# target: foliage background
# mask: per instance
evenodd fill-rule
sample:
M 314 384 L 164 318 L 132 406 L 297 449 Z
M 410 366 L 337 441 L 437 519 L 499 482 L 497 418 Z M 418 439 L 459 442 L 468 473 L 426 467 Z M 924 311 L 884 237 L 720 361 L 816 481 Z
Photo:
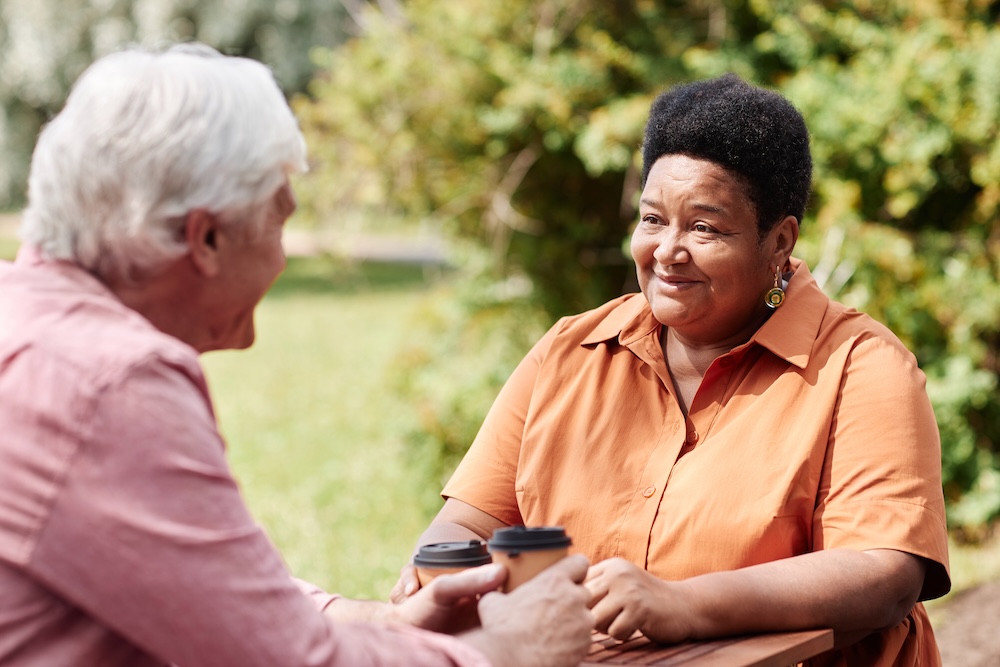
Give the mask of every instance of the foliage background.
M 797 253 L 808 261 L 827 293 L 882 320 L 918 355 L 941 427 L 949 520 L 957 535 L 976 539 L 1000 513 L 1000 228 L 996 222 L 1000 200 L 1000 3 L 987 0 L 509 0 L 326 2 L 319 0 L 0 0 L 0 207 L 16 207 L 23 197 L 27 154 L 39 126 L 62 102 L 68 85 L 92 58 L 131 41 L 151 43 L 192 37 L 267 61 L 293 100 L 312 148 L 313 172 L 298 183 L 303 205 L 298 223 L 325 239 L 406 229 L 450 240 L 453 275 L 406 325 L 408 335 L 389 345 L 387 385 L 401 400 L 392 420 L 407 434 L 413 462 L 435 489 L 467 446 L 499 386 L 527 348 L 556 316 L 585 309 L 634 286 L 624 246 L 635 214 L 639 141 L 649 102 L 668 85 L 731 71 L 784 93 L 801 109 L 811 130 L 816 167 L 814 194 Z
M 158 46 L 176 41 L 197 40 L 211 45 L 225 53 L 247 55 L 269 63 L 282 87 L 289 92 L 303 89 L 315 70 L 308 51 L 314 45 L 340 43 L 355 27 L 347 18 L 346 4 L 317 0 L 0 0 L 0 210 L 20 206 L 24 200 L 24 187 L 30 155 L 39 127 L 60 108 L 71 84 L 95 58 L 131 44 Z
M 490 397 L 526 348 L 519 336 L 487 358 L 462 338 L 487 339 L 486 329 L 536 335 L 538 323 L 590 307 L 629 288 L 632 269 L 621 248 L 635 216 L 637 155 L 646 110 L 654 95 L 673 83 L 733 72 L 784 93 L 801 109 L 811 130 L 816 166 L 814 193 L 799 250 L 829 295 L 885 321 L 915 353 L 925 372 L 942 433 L 945 488 L 951 524 L 959 534 L 975 539 L 1000 511 L 1000 404 L 997 399 L 1000 337 L 1000 143 L 997 136 L 1000 99 L 1000 35 L 997 2 L 935 0 L 790 2 L 782 0 L 661 2 L 595 2 L 560 0 L 444 3 L 410 0 L 403 15 L 373 14 L 364 35 L 320 56 L 324 70 L 296 106 L 314 148 L 316 170 L 305 197 L 318 225 L 336 225 L 338 219 L 418 220 L 478 249 L 485 260 L 461 264 L 473 286 L 442 306 L 452 313 L 401 359 L 402 385 L 422 408 L 415 438 L 446 474 L 472 438 Z

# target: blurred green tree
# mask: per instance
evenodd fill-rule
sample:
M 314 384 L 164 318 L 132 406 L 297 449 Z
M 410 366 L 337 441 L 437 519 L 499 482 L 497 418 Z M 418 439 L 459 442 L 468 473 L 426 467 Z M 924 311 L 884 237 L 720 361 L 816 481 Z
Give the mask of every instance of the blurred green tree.
M 768 29 L 755 37 L 754 49 L 775 56 L 787 71 L 767 74 L 802 110 L 811 129 L 816 164 L 814 216 L 806 245 L 828 293 L 888 324 L 914 352 L 926 373 L 942 436 L 945 488 L 951 524 L 974 537 L 1000 510 L 1000 400 L 996 397 L 1000 373 L 1000 155 L 1000 31 L 997 27 L 997 2 L 914 2 L 754 3 Z M 712 68 L 728 66 L 717 60 Z
M 471 239 L 492 249 L 491 269 L 497 279 L 526 278 L 535 299 L 552 315 L 587 308 L 622 290 L 633 272 L 620 247 L 632 221 L 638 176 L 634 160 L 651 92 L 681 78 L 685 72 L 680 59 L 687 48 L 704 40 L 711 24 L 707 10 L 688 10 L 683 3 L 512 0 L 502 3 L 480 0 L 457 3 L 410 0 L 402 17 L 371 13 L 363 37 L 321 55 L 325 74 L 310 89 L 315 100 L 298 106 L 321 177 L 304 197 L 318 219 L 418 219 L 463 239 Z
M 364 16 L 365 33 L 337 49 L 317 52 L 324 72 L 295 106 L 310 145 L 314 172 L 299 184 L 303 215 L 340 233 L 417 222 L 459 242 L 463 274 L 455 293 L 435 299 L 412 328 L 413 344 L 399 353 L 398 386 L 409 397 L 417 418 L 412 429 L 419 463 L 429 465 L 435 478 L 445 477 L 470 443 L 493 396 L 519 359 L 555 316 L 591 307 L 628 287 L 634 272 L 622 248 L 633 218 L 639 178 L 635 157 L 651 93 L 684 75 L 681 58 L 688 47 L 706 40 L 716 24 L 709 3 L 604 2 L 589 0 L 469 0 L 459 3 L 409 0 L 402 15 L 371 11 Z
M 315 0 L 121 0 L 0 0 L 0 210 L 23 204 L 27 168 L 39 127 L 60 108 L 71 84 L 93 59 L 133 43 L 155 46 L 168 42 L 194 40 L 203 41 L 226 53 L 250 56 L 269 64 L 286 93 L 301 91 L 315 71 L 308 51 L 315 45 L 331 46 L 344 40 L 351 24 L 342 4 Z

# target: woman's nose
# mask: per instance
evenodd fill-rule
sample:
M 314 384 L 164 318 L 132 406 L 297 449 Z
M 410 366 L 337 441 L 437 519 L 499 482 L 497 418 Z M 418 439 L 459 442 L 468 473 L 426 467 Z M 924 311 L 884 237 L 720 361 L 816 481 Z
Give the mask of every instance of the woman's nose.
M 653 253 L 654 259 L 661 264 L 672 264 L 687 261 L 689 257 L 683 238 L 673 229 L 665 228 L 657 236 Z

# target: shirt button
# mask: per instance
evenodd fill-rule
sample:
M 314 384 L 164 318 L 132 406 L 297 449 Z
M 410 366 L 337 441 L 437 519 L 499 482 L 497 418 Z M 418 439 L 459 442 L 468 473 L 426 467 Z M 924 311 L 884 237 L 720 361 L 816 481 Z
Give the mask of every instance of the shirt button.
M 656 490 L 655 486 L 650 486 L 643 490 L 642 494 L 645 498 L 649 498 L 654 494 Z
M 686 440 L 686 444 L 693 445 L 697 443 L 699 438 L 697 431 L 693 429 L 687 433 Z

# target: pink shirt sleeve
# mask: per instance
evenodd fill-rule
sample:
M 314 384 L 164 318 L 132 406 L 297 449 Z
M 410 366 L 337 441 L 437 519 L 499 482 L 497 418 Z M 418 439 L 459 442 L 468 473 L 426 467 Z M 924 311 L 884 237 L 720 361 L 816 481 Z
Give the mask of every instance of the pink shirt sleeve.
M 225 459 L 223 445 L 203 391 L 183 369 L 153 357 L 147 363 L 127 369 L 120 378 L 109 378 L 93 397 L 79 405 L 81 432 L 62 435 L 76 441 L 65 473 L 26 564 L 28 575 L 149 653 L 184 667 L 348 665 L 489 665 L 482 655 L 454 638 L 409 629 L 333 623 L 316 610 L 332 598 L 317 589 L 302 591 L 302 584 L 291 577 L 276 550 L 247 511 Z

